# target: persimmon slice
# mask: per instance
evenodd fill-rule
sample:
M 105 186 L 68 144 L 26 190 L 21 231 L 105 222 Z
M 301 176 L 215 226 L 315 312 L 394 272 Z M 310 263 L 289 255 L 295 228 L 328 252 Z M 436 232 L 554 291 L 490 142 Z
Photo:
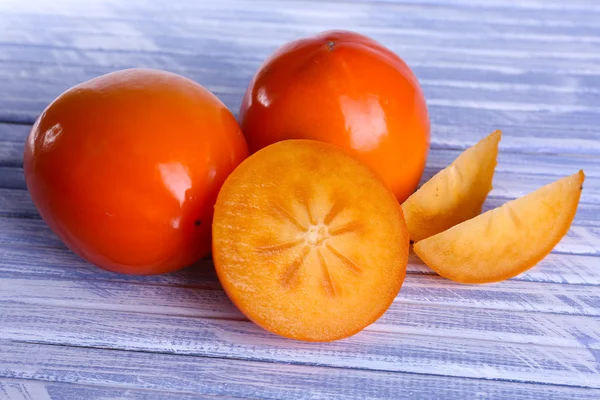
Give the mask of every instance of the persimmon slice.
M 404 202 L 402 206 L 411 240 L 416 242 L 446 230 L 457 224 L 472 218 L 480 214 L 485 200 L 492 187 L 492 180 L 497 162 L 498 146 L 501 136 L 501 130 L 492 133 L 459 155 L 451 165 L 439 172 L 423 185 Z
M 230 299 L 248 318 L 267 330 L 285 337 L 308 341 L 329 341 L 347 337 L 360 331 L 383 314 L 397 295 L 404 279 L 408 257 L 409 240 L 401 207 L 393 194 L 372 170 L 333 145 L 310 140 L 288 140 L 273 144 L 257 152 L 241 164 L 227 179 L 218 196 L 213 225 L 213 258 L 219 279 Z
M 499 207 L 453 227 L 443 232 L 418 242 L 414 246 L 414 250 L 421 260 L 440 275 L 455 281 L 467 283 L 487 283 L 511 278 L 534 266 L 547 255 L 568 231 L 575 216 L 585 176 L 582 170 L 579 173 L 563 178 L 520 198 L 510 201 Z

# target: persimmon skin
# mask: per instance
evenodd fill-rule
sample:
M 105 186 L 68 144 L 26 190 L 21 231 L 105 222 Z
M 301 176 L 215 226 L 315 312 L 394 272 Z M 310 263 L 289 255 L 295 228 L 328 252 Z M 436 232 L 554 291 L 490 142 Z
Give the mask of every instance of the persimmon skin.
M 409 239 L 401 207 L 393 194 L 377 174 L 355 158 L 333 145 L 311 140 L 285 140 L 266 147 L 244 161 L 227 179 L 218 196 L 213 225 L 213 258 L 217 275 L 228 296 L 244 315 L 263 328 L 284 337 L 305 341 L 333 341 L 354 335 L 379 318 L 389 307 L 397 295 L 404 280 L 408 258 Z
M 27 185 L 33 201 L 46 223 L 72 251 L 93 264 L 111 271 L 129 274 L 158 274 L 177 270 L 189 265 L 210 253 L 213 207 L 219 190 L 226 177 L 248 154 L 247 145 L 235 118 L 219 99 L 194 81 L 168 72 L 145 69 L 130 69 L 107 74 L 78 85 L 64 92 L 46 108 L 34 125 L 27 139 L 24 154 L 24 169 Z
M 241 105 L 239 119 L 251 153 L 277 141 L 288 139 L 309 139 L 327 142 L 341 147 L 367 164 L 381 176 L 401 203 L 416 189 L 424 169 L 429 149 L 430 125 L 425 99 L 415 75 L 403 60 L 382 45 L 363 35 L 346 31 L 328 31 L 315 36 L 294 41 L 283 46 L 265 61 L 248 86 Z

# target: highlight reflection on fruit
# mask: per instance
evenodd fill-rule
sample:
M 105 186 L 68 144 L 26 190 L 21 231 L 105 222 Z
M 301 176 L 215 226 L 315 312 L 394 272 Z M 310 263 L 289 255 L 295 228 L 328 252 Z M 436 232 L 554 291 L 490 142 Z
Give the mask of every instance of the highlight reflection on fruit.
M 180 269 L 207 255 L 210 250 L 213 207 L 220 187 L 227 176 L 248 154 L 245 140 L 233 116 L 218 98 L 194 81 L 165 71 L 133 69 L 107 74 L 75 86 L 62 94 L 48 106 L 34 125 L 26 142 L 24 157 L 25 176 L 31 196 L 43 219 L 68 247 L 80 256 L 101 267 L 112 271 L 133 274 L 156 274 Z
M 438 234 L 418 242 L 414 246 L 414 251 L 426 264 L 440 275 L 458 282 L 471 283 L 485 283 L 503 280 L 517 275 L 532 267 L 545 257 L 568 231 L 575 216 L 584 180 L 584 172 L 580 172 L 564 178 L 543 187 L 534 192 L 505 204 Z
M 425 99 L 415 75 L 402 59 L 379 43 L 358 33 L 343 31 L 331 31 L 288 43 L 275 52 L 257 72 L 246 91 L 240 110 L 240 123 L 252 153 L 270 144 L 287 139 L 312 139 L 337 145 L 358 158 L 372 168 L 381 176 L 401 203 L 417 188 L 428 156 L 430 124 Z
M 216 203 L 213 230 L 213 258 L 220 281 L 230 298 L 247 317 L 267 330 L 289 338 L 312 341 L 327 341 L 344 338 L 360 331 L 384 313 L 398 293 L 404 279 L 407 262 L 409 241 L 401 208 L 393 194 L 373 171 L 335 146 L 315 141 L 303 140 L 289 140 L 271 145 L 251 156 L 230 175 L 223 186 Z
M 446 230 L 457 224 L 479 215 L 486 197 L 491 190 L 495 167 L 497 163 L 498 146 L 501 136 L 501 131 L 496 131 L 463 152 L 452 164 L 438 173 L 425 183 L 402 204 L 411 240 L 416 242 Z

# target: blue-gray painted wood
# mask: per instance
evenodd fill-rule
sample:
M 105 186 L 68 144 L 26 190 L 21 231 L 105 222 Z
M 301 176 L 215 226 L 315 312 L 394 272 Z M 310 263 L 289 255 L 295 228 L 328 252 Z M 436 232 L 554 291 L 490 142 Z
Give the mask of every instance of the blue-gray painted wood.
M 504 304 L 488 296 L 477 303 L 461 301 L 458 296 L 482 297 L 476 288 L 464 288 L 446 296 L 445 306 L 430 301 L 431 289 L 450 292 L 456 289 L 455 285 L 435 284 L 418 276 L 409 276 L 405 292 L 376 323 L 366 330 L 430 336 L 433 330 L 439 336 L 478 340 L 484 337 L 487 341 L 555 346 L 600 350 L 600 315 L 580 315 L 592 311 L 581 302 L 598 301 L 593 287 L 571 287 L 567 290 L 560 290 L 554 285 L 513 285 L 512 292 L 506 288 L 495 294 L 496 299 L 506 298 Z M 6 308 L 15 303 L 33 307 L 54 307 L 61 309 L 109 310 L 140 314 L 153 314 L 238 321 L 246 320 L 228 300 L 215 279 L 209 275 L 179 280 L 178 284 L 158 282 L 154 283 L 111 277 L 107 280 L 88 272 L 89 279 L 82 273 L 58 272 L 40 278 L 36 273 L 25 276 L 13 272 L 0 271 L 3 280 L 0 302 Z M 532 303 L 526 307 L 520 306 L 519 301 Z M 6 330 L 11 324 L 6 321 Z
M 39 234 L 30 233 L 33 242 L 45 236 L 49 238 L 50 244 L 26 246 L 17 239 L 3 239 L 0 245 L 0 266 L 1 276 L 10 277 L 27 275 L 33 278 L 57 279 L 57 278 L 122 281 L 155 284 L 207 286 L 211 288 L 218 287 L 210 259 L 204 259 L 194 266 L 175 273 L 142 277 L 117 274 L 99 270 L 72 254 L 46 228 Z M 514 281 L 524 281 L 567 284 L 600 285 L 597 256 L 570 255 L 558 253 L 554 253 L 549 255 L 534 268 L 512 279 Z M 427 268 L 415 255 L 411 253 L 407 269 L 410 274 L 433 275 L 432 271 Z M 516 292 L 523 289 L 515 288 Z
M 508 31 L 505 25 L 495 26 L 495 19 L 511 15 L 512 9 L 465 8 L 459 11 L 448 7 L 414 6 L 381 3 L 344 3 L 344 13 L 339 13 L 340 2 L 290 2 L 274 7 L 272 2 L 225 2 L 214 5 L 208 2 L 185 2 L 172 5 L 139 3 L 95 2 L 80 6 L 70 1 L 62 1 L 48 9 L 42 5 L 39 9 L 4 6 L 2 10 L 6 16 L 3 32 L 7 42 L 0 46 L 0 59 L 6 64 L 4 74 L 8 91 L 4 105 L 0 106 L 0 119 L 30 123 L 51 99 L 73 84 L 114 69 L 136 66 L 163 68 L 187 75 L 214 90 L 235 113 L 239 105 L 240 94 L 263 59 L 285 41 L 333 27 L 359 30 L 375 37 L 405 58 L 422 81 L 430 108 L 434 131 L 432 142 L 441 146 L 461 146 L 479 130 L 506 129 L 505 145 L 515 151 L 533 150 L 537 151 L 600 154 L 597 131 L 599 116 L 597 108 L 600 84 L 598 28 L 592 16 L 581 11 L 567 10 L 520 9 Z M 587 26 L 587 31 L 569 30 L 558 33 L 551 29 L 559 20 Z M 31 79 L 36 95 L 23 97 L 23 86 L 14 83 Z M 518 26 L 533 19 L 545 22 L 520 33 Z M 42 23 L 47 27 L 42 34 L 35 27 Z M 462 20 L 470 15 L 472 21 L 468 25 Z M 160 10 L 161 19 L 151 19 Z
M 137 399 L 206 398 L 283 398 L 564 399 L 595 399 L 600 397 L 600 141 L 600 5 L 592 0 L 559 1 L 393 0 L 196 1 L 42 0 L 5 0 L 0 3 L 0 291 L 0 399 L 132 398 Z M 438 277 L 411 253 L 406 281 L 399 296 L 382 318 L 355 337 L 330 344 L 299 343 L 270 335 L 245 319 L 223 293 L 209 258 L 176 273 L 147 277 L 122 275 L 100 270 L 73 255 L 44 224 L 27 194 L 22 167 L 23 143 L 32 123 L 51 100 L 72 85 L 114 70 L 131 67 L 162 68 L 191 77 L 216 93 L 235 114 L 247 83 L 264 58 L 284 42 L 330 28 L 354 29 L 377 39 L 403 57 L 417 74 L 426 95 L 432 122 L 432 148 L 423 181 L 450 163 L 462 150 L 497 128 L 504 131 L 493 190 L 484 206 L 485 211 L 582 168 L 588 176 L 578 212 L 570 232 L 538 266 L 510 280 L 490 286 L 459 285 Z
M 490 199 L 504 199 L 508 200 L 523 196 L 531 192 L 564 176 L 570 175 L 585 167 L 580 166 L 586 163 L 582 161 L 579 164 L 571 165 L 570 170 L 566 174 L 558 175 L 554 172 L 552 175 L 546 174 L 541 176 L 533 173 L 523 174 L 516 172 L 510 172 L 496 171 L 493 182 L 493 188 L 489 195 Z M 7 166 L 9 167 L 0 166 L 0 189 L 16 189 L 27 190 L 22 168 Z M 581 203 L 600 204 L 600 178 L 586 176 L 584 187 L 580 201 Z M 441 169 L 433 167 L 426 167 L 421 179 L 421 184 L 431 179 Z M 436 158 L 436 152 L 434 151 L 430 158 Z M 504 168 L 510 169 L 510 164 Z
M 58 309 L 54 306 L 2 303 L 0 339 L 4 340 L 134 351 L 160 352 L 207 357 L 232 358 L 250 361 L 275 362 L 332 367 L 358 368 L 368 370 L 439 375 L 446 376 L 562 385 L 578 387 L 600 388 L 600 366 L 597 361 L 600 356 L 600 350 L 592 348 L 565 347 L 560 345 L 537 344 L 432 335 L 401 330 L 369 329 L 348 339 L 319 345 L 288 340 L 266 332 L 251 322 L 210 318 L 191 318 L 154 313 L 150 314 L 99 309 L 77 308 Z M 582 339 L 587 337 L 585 332 L 595 323 L 584 328 Z
M 38 219 L 32 219 L 10 218 L 0 216 L 0 246 L 23 246 L 32 250 L 37 247 L 42 247 L 65 248 L 61 241 L 53 234 L 44 222 Z M 568 254 L 577 255 L 600 256 L 600 226 L 591 226 L 580 225 L 576 222 L 568 233 L 557 245 L 552 252 L 554 254 Z M 567 273 L 567 271 L 557 271 L 557 277 Z
M 522 154 L 512 152 L 505 148 L 504 142 L 501 142 L 498 157 L 498 164 L 495 170 L 499 173 L 506 173 L 526 175 L 537 175 L 566 176 L 579 169 L 584 169 L 587 178 L 600 178 L 600 157 L 586 157 L 563 155 L 557 157 L 551 154 Z M 31 125 L 20 125 L 0 123 L 0 167 L 22 167 L 24 144 Z M 429 152 L 427 163 L 428 173 L 432 174 L 446 167 L 461 153 L 462 149 L 440 148 L 434 145 Z M 486 136 L 489 132 L 482 131 L 478 134 L 473 136 L 470 143 L 464 145 L 473 145 L 477 140 Z
M 75 383 L 51 382 L 27 379 L 0 378 L 0 399 L 19 400 L 50 400 L 54 399 L 67 400 L 98 399 L 107 400 L 120 400 L 124 399 L 143 400 L 197 400 L 200 391 L 194 394 L 179 392 L 171 392 L 163 390 L 154 390 L 108 387 L 104 383 L 100 383 L 96 386 L 88 384 Z M 239 397 L 210 395 L 205 393 L 201 393 L 202 398 L 223 400 L 228 399 L 239 399 Z M 563 392 L 559 387 L 547 392 L 552 396 L 572 394 L 567 390 Z M 593 392 L 574 391 L 573 395 L 588 399 Z M 78 372 L 70 371 L 66 373 L 76 374 Z M 64 379 L 62 373 L 59 377 Z
M 202 359 L 195 357 L 115 351 L 87 348 L 70 348 L 22 343 L 9 343 L 0 347 L 0 375 L 12 378 L 0 378 L 0 390 L 27 390 L 44 395 L 44 390 L 53 398 L 64 400 L 88 398 L 97 398 L 104 394 L 117 398 L 150 399 L 193 398 L 187 394 L 192 393 L 196 396 L 224 396 L 275 399 L 405 399 L 499 399 L 524 400 L 553 399 L 595 400 L 599 394 L 598 390 L 557 386 L 442 377 L 425 374 L 408 374 L 366 371 L 361 369 L 344 369 L 230 360 L 214 358 Z M 84 369 L 79 366 L 82 361 L 88 366 Z M 43 396 L 33 400 L 47 400 Z M 153 365 L 143 370 L 142 365 Z M 48 355 L 42 359 L 39 354 Z

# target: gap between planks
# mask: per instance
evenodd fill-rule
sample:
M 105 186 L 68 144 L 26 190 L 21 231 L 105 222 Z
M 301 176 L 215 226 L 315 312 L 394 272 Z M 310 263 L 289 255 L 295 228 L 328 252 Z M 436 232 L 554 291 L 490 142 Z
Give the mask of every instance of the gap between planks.
M 525 59 L 525 51 L 531 51 L 533 57 L 544 57 L 561 60 L 575 60 L 580 61 L 597 60 L 599 56 L 587 53 L 599 47 L 600 39 L 590 36 L 578 41 L 577 36 L 514 34 L 503 31 L 498 33 L 481 29 L 456 35 L 454 27 L 441 32 L 415 27 L 379 26 L 350 23 L 346 21 L 343 25 L 347 29 L 357 30 L 376 38 L 392 47 L 408 51 L 426 51 L 448 53 L 456 54 Z M 22 34 L 30 29 L 26 24 L 15 24 L 17 29 L 9 30 L 0 46 L 39 47 L 60 50 L 94 50 L 171 55 L 180 55 L 191 54 L 180 47 L 166 47 L 162 49 L 149 39 L 152 35 L 144 36 L 139 32 L 117 35 L 109 31 L 110 27 L 101 27 L 107 31 L 91 30 L 79 32 L 75 29 L 69 30 L 70 35 L 79 33 L 78 39 L 89 38 L 92 45 L 84 45 L 85 40 L 74 41 L 64 36 L 64 26 L 60 25 L 55 26 L 49 25 L 41 38 L 53 38 L 44 42 L 38 38 Z M 187 23 L 188 32 L 172 34 L 167 31 L 161 37 L 172 42 L 190 40 L 211 40 L 228 41 L 237 43 L 246 42 L 252 45 L 263 45 L 268 48 L 294 38 L 307 36 L 328 29 L 332 21 L 326 20 L 309 25 L 262 22 L 245 23 L 219 16 L 212 19 L 197 18 L 192 25 Z M 486 44 L 490 40 L 504 40 L 503 47 L 497 47 L 492 50 Z M 98 46 L 98 37 L 104 38 L 103 48 Z M 65 17 L 84 26 L 81 18 L 72 19 Z M 203 29 L 195 32 L 192 28 L 200 25 Z M 138 45 L 126 48 L 128 41 Z M 115 42 L 114 37 L 119 37 L 123 41 Z M 562 46 L 568 51 L 556 50 Z M 22 19 L 35 21 L 35 17 Z M 548 43 L 555 45 L 553 51 Z M 398 39 L 404 39 L 400 45 Z M 518 46 L 510 48 L 509 44 Z M 423 45 L 426 39 L 429 44 Z M 249 54 L 252 60 L 256 57 Z M 9 27 L 13 23 L 9 20 Z
M 579 169 L 584 169 L 588 178 L 600 178 L 600 158 L 590 156 L 586 154 L 579 154 L 567 155 L 527 152 L 526 147 L 517 152 L 503 148 L 505 143 L 501 142 L 496 171 L 501 174 L 515 174 L 544 177 L 551 176 L 565 176 L 575 172 Z M 0 169 L 5 167 L 9 173 L 22 175 L 23 154 L 25 142 L 31 127 L 30 123 L 21 125 L 0 122 Z M 465 148 L 473 145 L 490 133 L 483 129 L 479 129 L 479 133 L 473 132 L 471 139 L 454 148 L 449 147 L 446 141 L 437 141 L 443 138 L 436 139 L 434 135 L 428 157 L 426 169 L 428 174 L 432 174 L 446 167 L 458 157 Z M 505 132 L 504 136 L 512 140 L 513 136 Z M 15 168 L 15 171 L 8 170 L 7 168 Z
M 328 366 L 379 371 L 402 372 L 508 381 L 540 383 L 596 388 L 600 387 L 598 350 L 554 347 L 447 338 L 431 338 L 426 336 L 367 331 L 342 341 L 318 344 L 297 342 L 277 337 L 264 331 L 252 323 L 147 315 L 139 316 L 129 313 L 74 309 L 62 315 L 57 314 L 55 309 L 47 307 L 24 308 L 4 303 L 2 317 L 3 329 L 0 333 L 2 339 L 64 345 L 166 353 L 262 361 L 283 362 L 302 365 Z
M 556 68 L 551 69 L 545 65 L 551 61 L 565 64 L 557 66 L 570 75 L 580 75 L 599 76 L 600 72 L 595 61 L 600 60 L 600 56 L 588 55 L 583 52 L 561 53 L 539 51 L 535 54 L 527 50 L 486 50 L 467 47 L 460 48 L 449 44 L 434 46 L 414 45 L 387 40 L 383 42 L 390 50 L 401 55 L 416 73 L 420 67 L 427 67 L 445 69 L 450 66 L 459 67 L 464 70 L 481 69 L 515 75 L 531 72 L 541 72 L 556 75 Z M 119 67 L 118 59 L 113 62 L 108 61 L 118 55 L 122 58 L 120 66 L 131 57 L 136 57 L 141 60 L 151 55 L 158 60 L 162 57 L 168 57 L 170 61 L 179 60 L 176 64 L 190 68 L 195 64 L 183 61 L 197 55 L 197 51 L 176 48 L 172 47 L 167 50 L 159 50 L 121 49 L 117 48 L 101 49 L 94 47 L 77 47 L 70 45 L 19 43 L 0 42 L 0 48 L 6 55 L 2 56 L 3 61 L 21 62 L 34 61 L 39 64 L 54 65 L 52 61 L 38 57 L 41 49 L 56 53 L 71 53 L 76 52 L 80 55 L 78 63 L 66 63 L 66 66 L 111 67 Z M 211 35 L 205 34 L 202 38 L 206 47 L 215 42 L 211 48 L 211 56 L 218 56 L 221 61 L 235 62 L 239 66 L 253 66 L 255 70 L 272 52 L 285 43 L 284 39 L 259 40 L 248 37 L 226 40 L 228 38 L 218 34 Z M 95 63 L 80 64 L 95 54 L 97 59 L 102 54 L 107 60 Z M 234 53 L 241 46 L 252 49 L 246 55 Z M 15 58 L 6 48 L 19 49 L 19 55 Z M 477 59 L 477 63 L 466 63 L 464 59 Z M 218 43 L 222 44 L 220 50 L 215 52 Z M 178 36 L 174 36 L 172 40 L 177 41 Z M 482 62 L 481 57 L 489 57 Z M 590 112 L 594 112 L 593 108 L 589 107 Z M 27 55 L 31 58 L 21 58 Z M 274 37 L 281 36 L 274 33 Z M 288 40 L 296 38 L 290 36 Z M 584 64 L 585 60 L 589 65 Z
M 295 0 L 284 3 L 287 11 L 305 11 L 299 15 L 330 15 L 334 12 L 339 13 L 339 4 L 344 4 L 345 10 L 359 9 L 370 6 L 400 12 L 408 15 L 412 11 L 420 13 L 419 19 L 428 20 L 440 14 L 447 17 L 442 21 L 477 21 L 476 17 L 493 15 L 500 16 L 500 21 L 506 21 L 506 13 L 512 13 L 508 19 L 515 18 L 511 25 L 529 24 L 537 27 L 554 26 L 578 26 L 575 22 L 565 21 L 572 13 L 574 18 L 599 10 L 594 2 L 583 6 L 570 2 L 569 7 L 553 5 L 545 2 L 543 8 L 538 3 L 510 3 L 510 7 L 498 2 L 491 3 L 460 3 L 448 1 L 436 1 L 426 0 L 417 4 L 414 0 L 375 0 L 369 3 L 362 0 L 342 0 L 318 1 L 319 6 L 312 9 L 308 6 L 317 2 L 313 0 Z M 57 12 L 71 12 L 70 16 L 86 17 L 90 19 L 131 20 L 146 20 L 144 14 L 109 12 L 107 7 L 90 9 L 91 2 L 84 2 L 86 9 L 77 9 L 81 3 L 62 1 L 54 2 L 50 9 L 42 2 L 28 2 L 25 6 L 21 3 L 4 1 L 5 9 L 0 11 L 8 15 L 20 13 L 58 16 Z M 254 11 L 247 17 L 252 18 L 253 14 L 264 15 L 260 13 L 272 11 L 274 1 L 252 1 L 253 8 L 243 9 L 244 3 L 227 1 L 212 5 L 214 10 L 223 3 L 225 10 L 231 10 L 232 4 L 236 4 L 238 9 L 246 11 Z M 180 11 L 189 15 L 205 7 L 199 8 L 197 2 L 164 4 L 154 9 L 149 9 L 150 12 L 165 12 L 165 6 L 174 7 L 170 11 Z M 148 6 L 150 4 L 137 1 L 126 3 L 134 10 L 139 10 L 141 5 Z M 114 6 L 123 4 L 104 0 L 100 4 L 113 6 L 109 9 L 114 10 Z M 550 20 L 544 13 L 557 16 Z M 33 13 L 31 3 L 37 4 Z M 491 17 L 490 24 L 496 23 L 495 19 Z M 16 6 L 27 7 L 20 10 Z M 544 23 L 536 22 L 543 18 Z
M 434 338 L 450 338 L 460 340 L 476 340 L 482 342 L 525 344 L 548 347 L 588 349 L 596 351 L 600 350 L 600 318 L 585 316 L 538 312 L 534 314 L 530 312 L 518 310 L 502 310 L 428 303 L 424 304 L 396 301 L 378 321 L 366 328 L 364 332 L 374 332 L 404 334 Z M 134 316 L 149 315 L 168 319 L 173 317 L 214 320 L 220 322 L 241 323 L 241 330 L 249 321 L 233 305 L 222 291 L 205 292 L 201 295 L 196 291 L 197 301 L 184 300 L 179 305 L 168 299 L 163 305 L 156 305 L 155 293 L 150 293 L 144 298 L 140 296 L 139 290 L 132 290 L 133 294 L 100 298 L 89 300 L 93 296 L 80 290 L 79 296 L 74 295 L 72 288 L 65 288 L 64 296 L 74 296 L 66 300 L 57 296 L 41 295 L 31 300 L 25 295 L 12 301 L 7 294 L 0 295 L 0 303 L 8 307 L 21 307 L 40 306 L 55 310 L 53 314 L 58 315 L 69 310 L 75 310 L 113 312 Z M 21 290 L 31 289 L 21 287 L 18 282 L 6 281 Z M 177 298 L 180 290 L 171 290 Z M 100 284 L 93 289 L 98 293 Z
M 37 379 L 31 378 L 0 378 L 0 398 L 7 400 L 36 400 L 71 399 L 75 400 L 84 399 L 102 399 L 106 400 L 115 399 L 160 400 L 198 400 L 197 394 L 190 391 L 171 391 L 167 389 L 137 387 L 133 388 L 125 385 L 119 387 L 117 381 L 113 384 L 101 383 L 82 383 L 74 379 L 62 381 L 49 379 L 44 376 Z M 213 399 L 243 399 L 243 397 L 213 395 L 202 393 L 202 398 Z M 3 375 L 28 375 L 24 371 L 20 374 L 7 371 Z M 76 376 L 77 371 L 71 371 Z
M 515 400 L 531 400 L 535 398 L 554 400 L 568 398 L 576 400 L 594 400 L 594 390 L 551 385 L 523 384 L 519 383 L 401 373 L 375 372 L 363 370 L 328 367 L 310 367 L 286 364 L 276 364 L 216 358 L 205 358 L 200 363 L 191 356 L 180 356 L 88 348 L 30 344 L 0 341 L 0 355 L 5 352 L 2 375 L 17 378 L 40 379 L 31 383 L 39 384 L 72 383 L 99 386 L 112 386 L 125 389 L 162 390 L 168 388 L 179 393 L 238 395 L 246 397 L 301 399 L 319 397 L 336 399 L 377 398 L 413 399 L 415 396 L 462 400 L 477 398 L 483 393 L 494 398 L 505 397 Z M 45 373 L 35 372 L 23 367 L 23 360 Z M 255 382 L 247 379 L 248 374 L 256 375 L 257 371 L 260 378 Z M 131 371 L 137 371 L 141 379 L 126 379 L 131 375 Z M 39 357 L 40 353 L 49 355 L 50 363 Z M 152 369 L 139 369 L 139 365 L 154 365 Z M 93 364 L 84 361 L 95 360 Z
M 11 207 L 0 208 L 0 247 L 12 246 L 23 251 L 28 248 L 32 249 L 43 248 L 64 250 L 66 246 L 50 229 L 33 209 L 29 215 L 24 214 L 25 210 L 16 205 Z M 600 257 L 600 221 L 592 221 L 586 222 L 584 214 L 590 211 L 585 203 L 580 203 L 580 211 L 567 233 L 551 250 L 550 254 L 567 256 L 579 256 Z M 495 199 L 493 203 L 488 202 L 482 211 L 488 211 L 509 200 Z M 575 271 L 574 267 L 567 266 L 564 273 L 571 273 Z M 424 265 L 418 260 L 413 258 L 412 265 Z M 584 275 L 589 275 L 590 270 L 587 266 Z M 4 202 L 0 198 L 0 206 Z M 421 268 L 420 272 L 428 271 Z M 34 205 L 26 205 L 32 208 Z M 553 269 L 553 273 L 558 272 Z M 570 282 L 566 279 L 565 283 Z
M 0 253 L 4 260 L 0 264 L 5 271 L 12 269 L 18 270 L 20 265 L 27 265 L 30 270 L 25 272 L 33 273 L 37 271 L 42 272 L 50 276 L 58 265 L 69 270 L 79 269 L 102 271 L 74 255 L 44 224 L 41 220 L 13 219 L 19 222 L 37 222 L 29 228 L 23 224 L 17 224 L 15 229 L 22 229 L 24 233 L 16 232 L 3 224 L 6 220 L 0 217 L 0 226 L 4 231 L 0 236 Z M 600 284 L 600 272 L 597 267 L 600 260 L 597 254 L 593 255 L 577 254 L 582 252 L 576 247 L 572 247 L 568 253 L 552 252 L 542 260 L 533 268 L 525 271 L 510 281 L 521 281 L 560 284 L 596 286 Z M 412 274 L 438 276 L 430 269 L 411 251 L 407 267 L 407 271 Z M 212 260 L 208 257 L 200 262 L 203 267 L 212 269 Z M 41 267 L 44 263 L 53 265 L 53 268 L 45 269 Z M 143 277 L 144 281 L 153 281 L 157 278 Z M 198 268 L 197 264 L 191 268 Z

